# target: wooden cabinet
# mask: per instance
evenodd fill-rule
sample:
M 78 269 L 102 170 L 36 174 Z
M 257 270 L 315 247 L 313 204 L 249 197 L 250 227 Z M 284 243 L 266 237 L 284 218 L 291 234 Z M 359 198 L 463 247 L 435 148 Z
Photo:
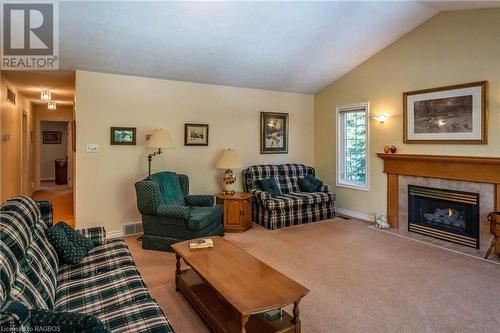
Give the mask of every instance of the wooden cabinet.
M 252 202 L 253 196 L 249 193 L 241 192 L 230 195 L 221 193 L 216 194 L 217 204 L 222 204 L 224 207 L 224 228 L 226 232 L 242 232 L 252 227 Z

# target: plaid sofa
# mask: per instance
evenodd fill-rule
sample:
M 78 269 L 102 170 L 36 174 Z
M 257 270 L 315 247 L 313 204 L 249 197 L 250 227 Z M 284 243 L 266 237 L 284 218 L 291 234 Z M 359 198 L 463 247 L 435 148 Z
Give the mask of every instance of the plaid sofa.
M 63 312 L 80 313 L 97 317 L 112 332 L 173 332 L 171 325 L 156 302 L 151 296 L 135 265 L 127 246 L 123 240 L 106 241 L 104 228 L 90 228 L 81 232 L 92 240 L 95 246 L 78 265 L 60 264 L 56 252 L 45 236 L 46 229 L 52 225 L 52 208 L 49 202 L 36 202 L 27 197 L 16 197 L 6 201 L 0 207 L 0 332 L 28 332 L 34 329 L 30 326 L 31 314 L 44 310 L 52 316 L 63 316 L 65 326 L 72 318 Z
M 256 165 L 249 167 L 243 171 L 244 188 L 248 192 L 253 193 L 255 200 L 253 207 L 253 220 L 267 228 L 273 229 L 322 220 L 333 218 L 335 214 L 334 210 L 335 194 L 331 192 L 328 185 L 324 183 L 319 192 L 308 193 L 299 191 L 298 179 L 308 175 L 315 175 L 314 168 L 301 164 L 283 164 L 281 165 Z M 256 179 L 274 178 L 278 179 L 276 180 L 282 192 L 282 196 L 271 197 L 269 193 L 264 191 L 255 184 Z

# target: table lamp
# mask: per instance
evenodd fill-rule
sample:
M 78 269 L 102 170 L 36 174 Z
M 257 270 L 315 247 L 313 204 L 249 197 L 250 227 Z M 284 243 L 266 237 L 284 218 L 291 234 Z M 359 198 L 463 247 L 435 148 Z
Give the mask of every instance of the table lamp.
M 154 152 L 149 154 L 148 157 L 149 170 L 148 174 L 151 175 L 151 166 L 152 158 L 156 155 L 162 154 L 162 148 L 174 148 L 174 147 L 169 131 L 165 129 L 160 128 L 153 131 L 153 132 L 147 144 L 148 148 L 157 148 L 158 150 Z
M 241 168 L 241 162 L 236 151 L 229 148 L 223 151 L 216 165 L 217 168 L 222 169 L 226 169 L 223 178 L 224 194 L 234 194 L 235 192 L 234 190 L 236 177 L 233 174 L 232 168 Z

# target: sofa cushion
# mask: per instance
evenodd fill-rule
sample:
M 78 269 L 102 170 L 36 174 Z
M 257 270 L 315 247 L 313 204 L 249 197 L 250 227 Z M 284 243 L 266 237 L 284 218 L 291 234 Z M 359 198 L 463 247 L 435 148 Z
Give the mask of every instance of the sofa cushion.
M 285 194 L 278 197 L 266 200 L 264 204 L 266 208 L 271 210 L 276 209 L 283 209 L 300 206 L 311 205 L 321 203 L 329 202 L 332 198 L 333 194 L 328 193 L 316 192 L 311 193 L 301 192 L 295 192 L 297 193 Z
M 58 282 L 60 284 L 66 281 L 87 278 L 116 268 L 134 264 L 134 262 L 127 246 L 123 240 L 118 239 L 110 242 L 104 245 L 95 247 L 76 265 L 66 264 L 59 267 Z
M 162 194 L 165 203 L 171 205 L 178 205 L 185 206 L 184 196 L 182 192 L 178 176 L 175 172 L 166 171 L 164 172 L 160 172 L 150 176 L 150 178 L 158 182 L 160 186 L 160 190 Z
M 1 205 L 0 210 L 3 211 L 14 211 L 18 213 L 23 217 L 23 221 L 27 222 L 29 227 L 34 227 L 37 222 L 41 219 L 41 214 L 38 206 L 34 200 L 29 197 L 25 196 L 17 196 L 19 197 L 14 197 L 7 200 Z
M 255 180 L 258 179 L 278 177 L 279 173 L 277 165 L 255 165 L 247 168 L 244 173 L 244 177 L 245 185 L 248 192 L 256 187 Z
M 125 304 L 121 304 L 113 308 L 106 310 L 96 315 L 104 324 L 110 328 L 113 333 L 137 332 L 146 333 L 165 333 L 174 332 L 174 330 L 158 305 L 155 301 L 150 299 Z
M 264 179 L 258 179 L 254 182 L 258 187 L 269 193 L 273 198 L 282 194 L 279 186 L 276 180 L 276 178 L 268 178 Z
M 320 191 L 321 187 L 323 186 L 323 182 L 312 175 L 307 175 L 303 178 L 308 181 L 315 186 L 315 191 Z
M 211 207 L 190 207 L 190 215 L 188 221 L 188 228 L 191 230 L 196 231 L 204 229 L 214 224 L 222 224 L 223 205 L 216 205 Z
M 45 233 L 46 225 L 40 220 L 34 223 L 30 219 L 38 216 L 39 212 L 25 213 L 32 208 L 28 200 L 11 200 L 10 203 L 17 207 L 8 211 L 1 211 L 0 216 L 0 226 L 2 234 L 0 238 L 0 300 L 4 301 L 9 296 L 11 300 L 16 300 L 29 307 L 52 308 L 55 300 L 56 276 L 58 261 L 54 250 L 46 238 Z M 29 207 L 20 207 L 27 204 Z
M 83 258 L 94 246 L 92 241 L 71 228 L 70 226 L 63 222 L 60 222 L 47 230 L 47 237 L 55 249 L 62 263 L 73 264 L 78 264 Z
M 87 278 L 67 281 L 60 284 L 57 289 L 55 310 L 60 311 L 68 311 L 81 312 L 85 314 L 98 314 L 110 308 L 144 299 L 149 299 L 150 295 L 138 271 L 135 266 L 124 266 L 96 275 Z

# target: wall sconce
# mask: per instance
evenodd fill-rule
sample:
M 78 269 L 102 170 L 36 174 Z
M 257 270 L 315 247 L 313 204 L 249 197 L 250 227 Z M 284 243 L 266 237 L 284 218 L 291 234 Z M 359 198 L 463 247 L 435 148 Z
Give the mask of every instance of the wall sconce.
M 48 110 L 56 110 L 56 102 L 50 101 L 52 102 L 49 102 L 47 106 Z
M 388 120 L 390 117 L 389 115 L 385 114 L 381 114 L 377 116 L 375 116 L 372 118 L 380 122 L 381 124 Z
M 41 100 L 47 102 L 51 100 L 51 92 L 48 90 L 42 90 L 41 93 Z

